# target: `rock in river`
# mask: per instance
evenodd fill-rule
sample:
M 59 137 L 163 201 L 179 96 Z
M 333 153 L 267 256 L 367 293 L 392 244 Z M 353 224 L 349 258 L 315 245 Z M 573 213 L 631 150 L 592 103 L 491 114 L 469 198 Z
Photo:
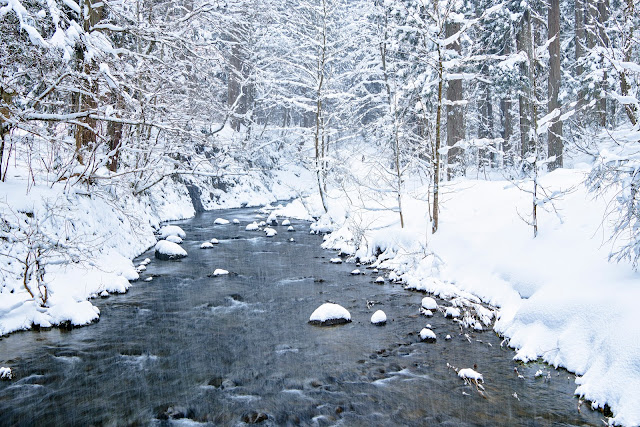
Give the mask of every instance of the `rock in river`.
M 155 249 L 155 257 L 161 260 L 173 260 L 183 258 L 187 256 L 187 252 L 181 247 L 177 244 L 165 240 L 161 240 L 156 244 Z
M 309 320 L 310 324 L 326 326 L 351 322 L 351 316 L 348 310 L 338 304 L 332 303 L 324 303 L 313 312 Z

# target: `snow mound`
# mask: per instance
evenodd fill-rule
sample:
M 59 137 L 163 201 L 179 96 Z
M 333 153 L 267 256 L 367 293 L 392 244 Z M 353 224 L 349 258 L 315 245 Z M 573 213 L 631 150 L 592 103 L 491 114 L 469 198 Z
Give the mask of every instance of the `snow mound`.
M 267 237 L 274 237 L 276 234 L 277 236 L 277 231 L 275 229 L 268 227 L 264 230 Z
M 281 223 L 282 226 L 290 226 L 291 224 L 290 220 L 288 219 L 284 219 Z
M 209 242 L 214 245 L 216 244 L 220 244 L 219 243 L 218 239 L 214 238 L 211 238 Z
M 108 291 L 105 290 L 103 291 L 99 294 L 100 297 L 105 298 L 109 297 L 110 295 Z
M 385 281 L 384 277 L 380 276 L 378 276 L 375 280 L 374 282 L 377 283 L 381 284 L 385 283 Z
M 455 307 L 448 307 L 445 312 L 445 317 L 450 318 L 457 318 L 461 316 L 461 310 Z
M 141 263 L 140 261 L 140 265 L 145 265 L 145 266 L 149 264 L 150 262 L 151 264 L 151 259 L 149 258 L 145 258 Z
M 167 225 L 160 228 L 159 232 L 161 239 L 165 239 L 170 236 L 177 236 L 181 238 L 186 238 L 186 234 L 179 226 L 173 225 Z
M 79 302 L 71 297 L 59 297 L 61 298 L 56 298 L 55 303 L 48 311 L 50 318 L 51 324 L 59 324 L 68 323 L 74 326 L 81 326 L 86 325 L 98 320 L 100 311 L 97 307 L 93 306 L 89 301 L 85 300 Z
M 458 376 L 463 379 L 467 379 L 472 380 L 478 382 L 483 382 L 483 375 L 470 368 L 463 368 L 465 369 L 460 369 L 458 372 Z
M 360 270 L 358 269 L 354 269 L 351 273 L 351 275 L 360 275 L 362 274 Z
M 330 259 L 330 262 L 334 264 L 341 264 L 343 262 L 341 258 L 337 257 L 335 258 Z
M 371 324 L 381 325 L 386 323 L 387 321 L 387 317 L 383 310 L 378 310 L 372 315 L 371 320 Z
M 330 325 L 339 324 L 351 322 L 351 316 L 348 310 L 338 304 L 332 303 L 324 303 L 313 312 L 308 323 L 327 326 Z
M 217 218 L 214 222 L 214 224 L 219 225 L 224 225 L 229 224 L 229 221 L 225 219 L 221 218 Z
M 228 275 L 229 273 L 229 271 L 222 269 L 216 269 L 213 273 L 212 275 L 215 276 Z
M 180 237 L 176 235 L 169 235 L 171 236 L 167 236 L 165 240 L 172 243 L 179 244 L 183 243 L 183 239 Z
M 214 247 L 214 245 L 210 242 L 203 242 L 200 246 L 201 249 L 210 249 Z
M 177 244 L 165 240 L 161 240 L 156 244 L 155 249 L 155 257 L 162 260 L 171 260 L 183 258 L 187 256 L 187 252 Z
M 292 226 L 289 226 L 287 229 L 288 232 L 294 232 L 295 230 L 296 229 Z
M 233 219 L 233 224 L 238 225 L 240 224 L 240 220 L 236 219 Z
M 424 341 L 431 342 L 435 342 L 436 340 L 436 336 L 434 332 L 430 329 L 428 328 L 424 328 L 420 331 L 419 335 L 421 340 Z
M 12 372 L 10 368 L 6 367 L 0 367 L 0 379 L 4 380 L 8 380 L 12 379 Z
M 248 224 L 245 228 L 246 231 L 255 231 L 259 229 L 259 225 L 255 222 Z
M 422 314 L 427 317 L 431 317 L 433 316 L 433 312 L 432 311 L 421 307 L 420 312 Z
M 438 306 L 434 298 L 428 297 L 424 297 L 422 300 L 421 304 L 422 308 L 426 309 L 427 310 L 437 310 Z
M 278 224 L 277 216 L 274 211 L 268 217 L 266 223 L 273 226 L 277 226 Z

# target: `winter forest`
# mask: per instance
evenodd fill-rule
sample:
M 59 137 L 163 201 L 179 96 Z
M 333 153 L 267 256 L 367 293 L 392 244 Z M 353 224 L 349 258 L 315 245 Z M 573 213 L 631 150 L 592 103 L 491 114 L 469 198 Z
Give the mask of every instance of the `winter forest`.
M 238 280 L 253 254 L 220 255 L 223 247 L 246 231 L 276 244 L 307 244 L 327 253 L 324 270 L 347 273 L 330 293 L 318 279 L 304 295 L 324 293 L 303 304 L 300 328 L 346 334 L 349 326 L 314 329 L 305 320 L 321 302 L 344 303 L 356 319 L 356 305 L 349 307 L 343 292 L 367 302 L 362 315 L 382 309 L 392 318 L 394 307 L 391 301 L 376 304 L 366 287 L 345 285 L 355 275 L 374 290 L 384 286 L 423 301 L 413 310 L 421 315 L 402 332 L 420 331 L 428 319 L 435 346 L 496 336 L 511 379 L 544 388 L 557 376 L 569 377 L 566 412 L 578 418 L 586 411 L 610 425 L 640 425 L 640 315 L 637 306 L 640 296 L 640 6 L 637 0 L 0 0 L 0 425 L 42 420 L 7 413 L 12 392 L 38 365 L 21 366 L 11 341 L 64 328 L 90 333 L 114 302 L 130 289 L 159 289 L 168 266 L 182 265 L 207 252 L 214 283 Z M 466 387 L 460 405 L 492 399 L 491 377 L 479 362 L 475 370 L 453 368 L 457 360 L 441 360 L 446 372 Z M 182 413 L 171 406 L 155 418 L 189 418 L 218 425 L 259 422 L 292 424 L 265 405 L 264 409 L 237 419 L 207 418 L 196 409 Z M 394 423 L 428 425 L 437 421 L 383 421 L 356 417 L 357 409 L 339 406 L 345 425 Z M 171 233 L 164 223 L 173 220 L 195 237 L 194 217 L 215 233 L 190 243 L 182 230 Z M 167 257 L 187 256 L 181 263 L 158 260 L 132 261 L 155 247 L 156 254 L 171 236 Z M 510 405 L 525 400 L 522 390 L 503 386 Z M 517 425 L 519 419 L 475 421 L 495 425 Z M 428 317 L 447 319 L 450 335 Z M 247 305 L 254 291 L 230 303 Z M 320 315 L 320 322 L 342 314 L 336 310 Z M 318 276 L 299 265 L 297 276 Z M 474 422 L 466 412 L 455 423 Z M 307 426 L 318 417 L 297 420 Z M 138 420 L 111 418 L 117 424 Z M 218 412 L 236 412 L 233 405 Z

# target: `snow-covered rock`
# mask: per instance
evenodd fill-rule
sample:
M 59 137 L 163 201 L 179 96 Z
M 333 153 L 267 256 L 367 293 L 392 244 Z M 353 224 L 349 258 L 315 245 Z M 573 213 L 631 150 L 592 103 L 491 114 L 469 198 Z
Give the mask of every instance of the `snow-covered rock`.
M 215 269 L 212 275 L 215 276 L 228 275 L 229 273 L 229 271 L 222 269 Z
M 187 252 L 181 247 L 178 244 L 170 242 L 166 240 L 162 240 L 156 243 L 155 250 L 155 257 L 162 260 L 173 260 L 183 258 L 187 256 Z
M 229 224 L 229 220 L 227 220 L 223 218 L 216 218 L 218 219 L 214 220 L 214 224 L 219 225 L 225 225 Z
M 446 311 L 445 312 L 445 317 L 450 318 L 457 318 L 461 316 L 461 310 L 456 307 L 447 307 Z
M 161 239 L 165 239 L 170 236 L 177 236 L 181 238 L 186 238 L 186 233 L 179 226 L 173 225 L 167 225 L 160 228 L 159 232 L 158 232 L 161 238 Z
M 206 241 L 208 242 L 203 242 L 200 246 L 201 249 L 210 249 L 214 247 L 214 245 L 210 242 Z
M 150 282 L 154 279 L 152 278 L 154 277 L 150 276 L 146 278 L 145 277 L 144 282 Z
M 233 224 L 238 225 L 240 224 L 240 220 L 236 218 L 237 219 L 234 219 L 232 220 Z
M 458 372 L 458 376 L 463 379 L 467 379 L 472 380 L 478 382 L 483 382 L 483 375 L 474 370 L 470 368 L 463 368 L 465 369 L 460 369 Z
M 139 273 L 145 271 L 147 269 L 146 265 L 141 265 L 143 264 L 139 265 L 136 269 L 137 272 Z
M 277 216 L 274 211 L 268 217 L 266 223 L 272 226 L 277 226 L 278 224 Z
M 179 244 L 183 243 L 183 239 L 180 237 L 176 235 L 170 235 L 165 238 L 165 240 L 172 243 Z
M 424 297 L 422 300 L 421 304 L 422 308 L 426 309 L 427 310 L 437 310 L 438 306 L 434 298 L 428 297 Z
M 110 296 L 110 295 L 108 291 L 105 290 L 103 291 L 99 294 L 101 296 L 99 297 L 106 298 Z
M 445 338 L 446 341 L 447 339 L 447 341 L 452 339 L 451 335 L 447 334 Z
M 358 269 L 354 269 L 351 273 L 351 275 L 360 275 L 362 274 L 360 270 Z
M 288 219 L 284 219 L 281 223 L 282 226 L 290 226 L 291 224 L 290 220 Z
M 145 266 L 149 264 L 150 262 L 151 264 L 151 259 L 149 258 L 145 258 L 141 263 L 140 261 L 140 265 L 145 265 Z
M 295 228 L 293 226 L 289 226 L 287 229 L 288 232 L 295 232 Z
M 432 311 L 421 307 L 419 312 L 427 317 L 429 317 L 433 316 L 433 312 Z
M 294 238 L 290 238 L 289 241 L 290 242 L 295 242 L 295 239 Z
M 348 310 L 338 304 L 332 303 L 324 303 L 313 312 L 309 319 L 309 323 L 313 324 L 326 326 L 351 322 L 351 316 Z
M 275 229 L 268 227 L 264 229 L 265 233 L 267 237 L 274 237 L 276 234 L 277 236 L 277 231 Z
M 431 342 L 435 342 L 436 340 L 436 336 L 434 332 L 430 329 L 428 328 L 424 328 L 420 331 L 419 335 L 421 340 L 424 341 Z
M 384 284 L 385 282 L 385 281 L 384 277 L 380 276 L 378 276 L 375 280 L 374 282 L 380 284 Z
M 0 367 L 0 380 L 8 380 L 12 379 L 12 372 L 10 368 L 6 367 Z
M 259 225 L 255 222 L 248 224 L 245 228 L 246 231 L 255 231 L 259 229 Z
M 268 224 L 264 221 L 260 221 L 258 224 L 259 227 L 264 227 Z
M 372 315 L 371 320 L 371 324 L 381 325 L 385 324 L 387 321 L 387 317 L 383 310 L 378 310 Z
M 343 262 L 341 258 L 337 257 L 330 259 L 330 262 L 334 264 L 341 264 Z
M 209 242 L 214 245 L 219 244 L 219 243 L 218 239 L 214 238 L 211 238 Z

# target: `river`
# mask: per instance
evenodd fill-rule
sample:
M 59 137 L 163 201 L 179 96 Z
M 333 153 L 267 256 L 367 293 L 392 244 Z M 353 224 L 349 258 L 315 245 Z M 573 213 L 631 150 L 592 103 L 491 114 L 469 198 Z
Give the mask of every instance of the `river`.
M 541 426 L 600 425 L 602 416 L 583 405 L 579 412 L 573 375 L 535 363 L 524 365 L 512 361 L 513 351 L 500 345 L 502 340 L 491 331 L 478 332 L 465 329 L 439 313 L 429 319 L 417 313 L 423 294 L 404 290 L 400 284 L 373 284 L 375 275 L 364 267 L 365 275 L 351 276 L 354 265 L 328 263 L 336 254 L 320 249 L 321 237 L 308 234 L 308 223 L 292 221 L 297 232 L 287 232 L 285 227 L 276 227 L 278 235 L 268 239 L 263 232 L 245 232 L 245 225 L 257 218 L 255 209 L 244 209 L 202 213 L 190 220 L 176 222 L 188 233 L 183 246 L 190 255 L 181 261 L 155 261 L 151 250 L 135 261 L 149 257 L 153 259 L 128 293 L 94 301 L 101 311 L 100 322 L 83 328 L 20 332 L 0 339 L 0 366 L 11 366 L 15 377 L 12 381 L 0 381 L 0 425 L 197 425 L 240 425 L 246 422 L 261 422 L 265 425 L 345 425 L 349 426 L 396 425 L 511 425 Z M 324 301 L 338 302 L 350 311 L 353 323 L 330 327 L 308 325 L 309 315 Z M 484 392 L 458 378 L 453 367 L 474 368 L 484 376 Z M 418 333 L 428 322 L 439 337 L 436 343 L 420 342 Z M 384 309 L 389 320 L 385 326 L 373 326 L 369 320 L 373 311 Z M 241 225 L 213 225 L 216 217 L 241 220 Z M 201 243 L 214 237 L 220 241 L 213 249 L 199 249 Z M 209 277 L 217 267 L 232 272 L 227 276 Z M 539 369 L 545 375 L 534 377 Z

